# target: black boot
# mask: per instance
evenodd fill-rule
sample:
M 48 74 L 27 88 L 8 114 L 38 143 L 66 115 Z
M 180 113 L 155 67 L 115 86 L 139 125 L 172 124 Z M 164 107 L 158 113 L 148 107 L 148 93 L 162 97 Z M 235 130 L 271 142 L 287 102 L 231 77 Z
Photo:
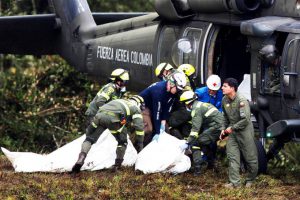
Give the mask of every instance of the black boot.
M 72 168 L 72 173 L 79 173 L 82 166 L 83 166 L 85 158 L 86 158 L 87 154 L 85 152 L 81 152 L 79 155 L 78 159 L 74 166 Z
M 112 167 L 112 169 L 111 167 L 112 172 L 117 172 L 121 167 L 121 165 L 123 161 L 123 159 L 115 159 L 115 163 Z
M 193 175 L 196 176 L 202 175 L 201 174 L 201 165 L 195 165 L 194 167 L 194 171 Z

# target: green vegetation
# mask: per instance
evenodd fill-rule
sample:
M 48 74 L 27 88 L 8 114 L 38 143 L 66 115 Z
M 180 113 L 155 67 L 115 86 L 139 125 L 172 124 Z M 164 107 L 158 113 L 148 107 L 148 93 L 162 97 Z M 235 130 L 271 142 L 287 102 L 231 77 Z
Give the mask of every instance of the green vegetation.
M 3 59 L 6 60 L 11 59 L 11 66 L 3 70 L 0 74 L 1 85 L 0 94 L 0 119 L 1 123 L 0 128 L 0 145 L 9 149 L 23 151 L 48 152 L 53 150 L 78 136 L 78 134 L 84 132 L 85 127 L 84 122 L 84 113 L 87 105 L 91 100 L 99 89 L 99 85 L 91 81 L 83 74 L 77 72 L 57 56 L 46 56 L 41 59 L 37 59 L 31 56 L 26 56 L 21 59 L 14 56 L 8 56 Z
M 3 199 L 189 199 L 193 200 L 200 199 L 205 199 L 209 200 L 218 199 L 272 199 L 276 200 L 281 199 L 299 199 L 300 183 L 300 171 L 296 172 L 285 171 L 282 175 L 276 177 L 274 173 L 281 174 L 277 172 L 273 172 L 269 175 L 260 175 L 252 188 L 243 188 L 230 190 L 223 187 L 227 180 L 226 168 L 221 168 L 221 171 L 217 174 L 210 170 L 203 173 L 203 175 L 196 177 L 189 173 L 180 174 L 175 176 L 170 174 L 152 174 L 146 175 L 138 173 L 132 168 L 125 168 L 116 173 L 112 173 L 108 170 L 89 172 L 82 172 L 77 175 L 72 175 L 65 173 L 58 174 L 52 173 L 13 173 L 13 169 L 7 159 L 2 156 L 0 159 L 0 194 Z

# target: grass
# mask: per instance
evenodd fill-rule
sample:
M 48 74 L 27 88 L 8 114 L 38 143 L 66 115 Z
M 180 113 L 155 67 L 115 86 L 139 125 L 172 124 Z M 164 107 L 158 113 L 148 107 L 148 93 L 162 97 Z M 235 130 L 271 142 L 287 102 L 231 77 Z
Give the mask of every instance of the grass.
M 260 175 L 252 188 L 230 189 L 226 189 L 222 186 L 227 182 L 227 172 L 226 168 L 222 168 L 218 174 L 209 170 L 205 171 L 201 176 L 195 177 L 191 174 L 187 172 L 179 175 L 165 174 L 144 174 L 134 171 L 134 168 L 124 168 L 116 173 L 112 173 L 108 170 L 95 171 L 93 172 L 85 171 L 75 175 L 64 173 L 57 174 L 53 173 L 15 173 L 10 163 L 5 156 L 0 156 L 0 193 L 1 199 L 63 199 L 67 200 L 78 199 L 210 199 L 271 199 L 275 200 L 284 199 L 300 199 L 300 172 L 285 172 L 281 174 L 279 171 L 273 171 L 268 175 Z M 293 180 L 286 180 L 286 176 Z

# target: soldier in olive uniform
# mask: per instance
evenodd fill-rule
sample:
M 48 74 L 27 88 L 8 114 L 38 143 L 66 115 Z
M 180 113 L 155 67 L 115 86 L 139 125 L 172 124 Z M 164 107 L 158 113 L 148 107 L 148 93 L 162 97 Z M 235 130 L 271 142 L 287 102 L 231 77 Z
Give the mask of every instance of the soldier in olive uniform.
M 110 82 L 101 88 L 100 90 L 89 105 L 88 109 L 85 113 L 86 116 L 87 114 L 87 122 L 86 126 L 87 126 L 92 122 L 93 118 L 97 113 L 97 112 L 101 106 L 110 101 L 116 99 L 121 98 L 124 91 L 126 85 L 129 80 L 129 74 L 126 70 L 122 69 L 116 69 L 111 73 Z
M 257 150 L 254 139 L 254 129 L 252 123 L 250 119 L 250 108 L 247 99 L 237 92 L 238 83 L 236 79 L 232 78 L 227 78 L 223 84 L 222 89 L 224 96 L 222 101 L 222 105 L 224 116 L 224 120 L 221 134 L 219 139 L 224 139 L 228 134 L 228 139 L 226 147 L 227 155 L 229 162 L 229 183 L 224 186 L 228 188 L 240 187 L 241 184 L 239 170 L 240 172 L 240 154 L 241 152 L 245 161 L 249 172 L 246 179 L 246 187 L 251 187 L 252 181 L 256 178 L 258 170 L 258 165 Z
M 185 103 L 187 109 L 191 111 L 192 122 L 192 126 L 191 131 L 187 140 L 186 144 L 180 148 L 185 149 L 189 146 L 192 146 L 194 169 L 194 174 L 199 176 L 200 172 L 200 167 L 202 160 L 201 150 L 206 154 L 208 158 L 208 162 L 214 162 L 214 160 L 209 160 L 214 158 L 214 155 L 210 155 L 214 152 L 210 148 L 210 144 L 217 141 L 219 137 L 220 133 L 222 127 L 223 117 L 222 113 L 218 111 L 219 110 L 210 103 L 206 103 L 199 101 L 197 101 L 197 97 L 195 93 L 191 91 L 185 91 L 180 97 L 180 102 Z
M 94 118 L 92 123 L 87 127 L 86 132 L 87 137 L 85 141 L 83 142 L 81 152 L 79 156 L 78 160 L 72 168 L 72 172 L 79 172 L 89 151 L 91 147 L 98 139 L 103 132 L 108 128 L 113 135 L 117 139 L 118 145 L 116 151 L 116 159 L 114 164 L 113 169 L 116 170 L 121 166 L 127 145 L 127 135 L 129 131 L 128 127 L 131 122 L 136 134 L 136 147 L 138 152 L 142 150 L 143 146 L 144 135 L 143 126 L 144 126 L 142 117 L 141 112 L 142 105 L 144 102 L 143 98 L 137 95 L 135 95 L 128 100 L 120 99 L 111 101 L 101 107 Z

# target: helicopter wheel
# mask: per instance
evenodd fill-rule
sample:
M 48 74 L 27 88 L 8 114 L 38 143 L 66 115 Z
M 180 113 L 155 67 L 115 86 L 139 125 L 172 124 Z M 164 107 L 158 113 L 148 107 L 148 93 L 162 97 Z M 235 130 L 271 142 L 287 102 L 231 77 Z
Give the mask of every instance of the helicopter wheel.
M 266 155 L 266 152 L 261 142 L 260 141 L 255 139 L 255 143 L 257 148 L 258 160 L 258 174 L 265 174 L 267 170 L 267 166 L 268 162 Z
M 255 139 L 255 144 L 257 148 L 258 162 L 258 174 L 265 174 L 267 170 L 267 166 L 268 162 L 265 150 L 262 144 L 259 140 Z M 245 172 L 247 167 L 247 166 L 244 159 L 242 155 L 241 156 L 241 167 L 240 167 L 242 172 Z

